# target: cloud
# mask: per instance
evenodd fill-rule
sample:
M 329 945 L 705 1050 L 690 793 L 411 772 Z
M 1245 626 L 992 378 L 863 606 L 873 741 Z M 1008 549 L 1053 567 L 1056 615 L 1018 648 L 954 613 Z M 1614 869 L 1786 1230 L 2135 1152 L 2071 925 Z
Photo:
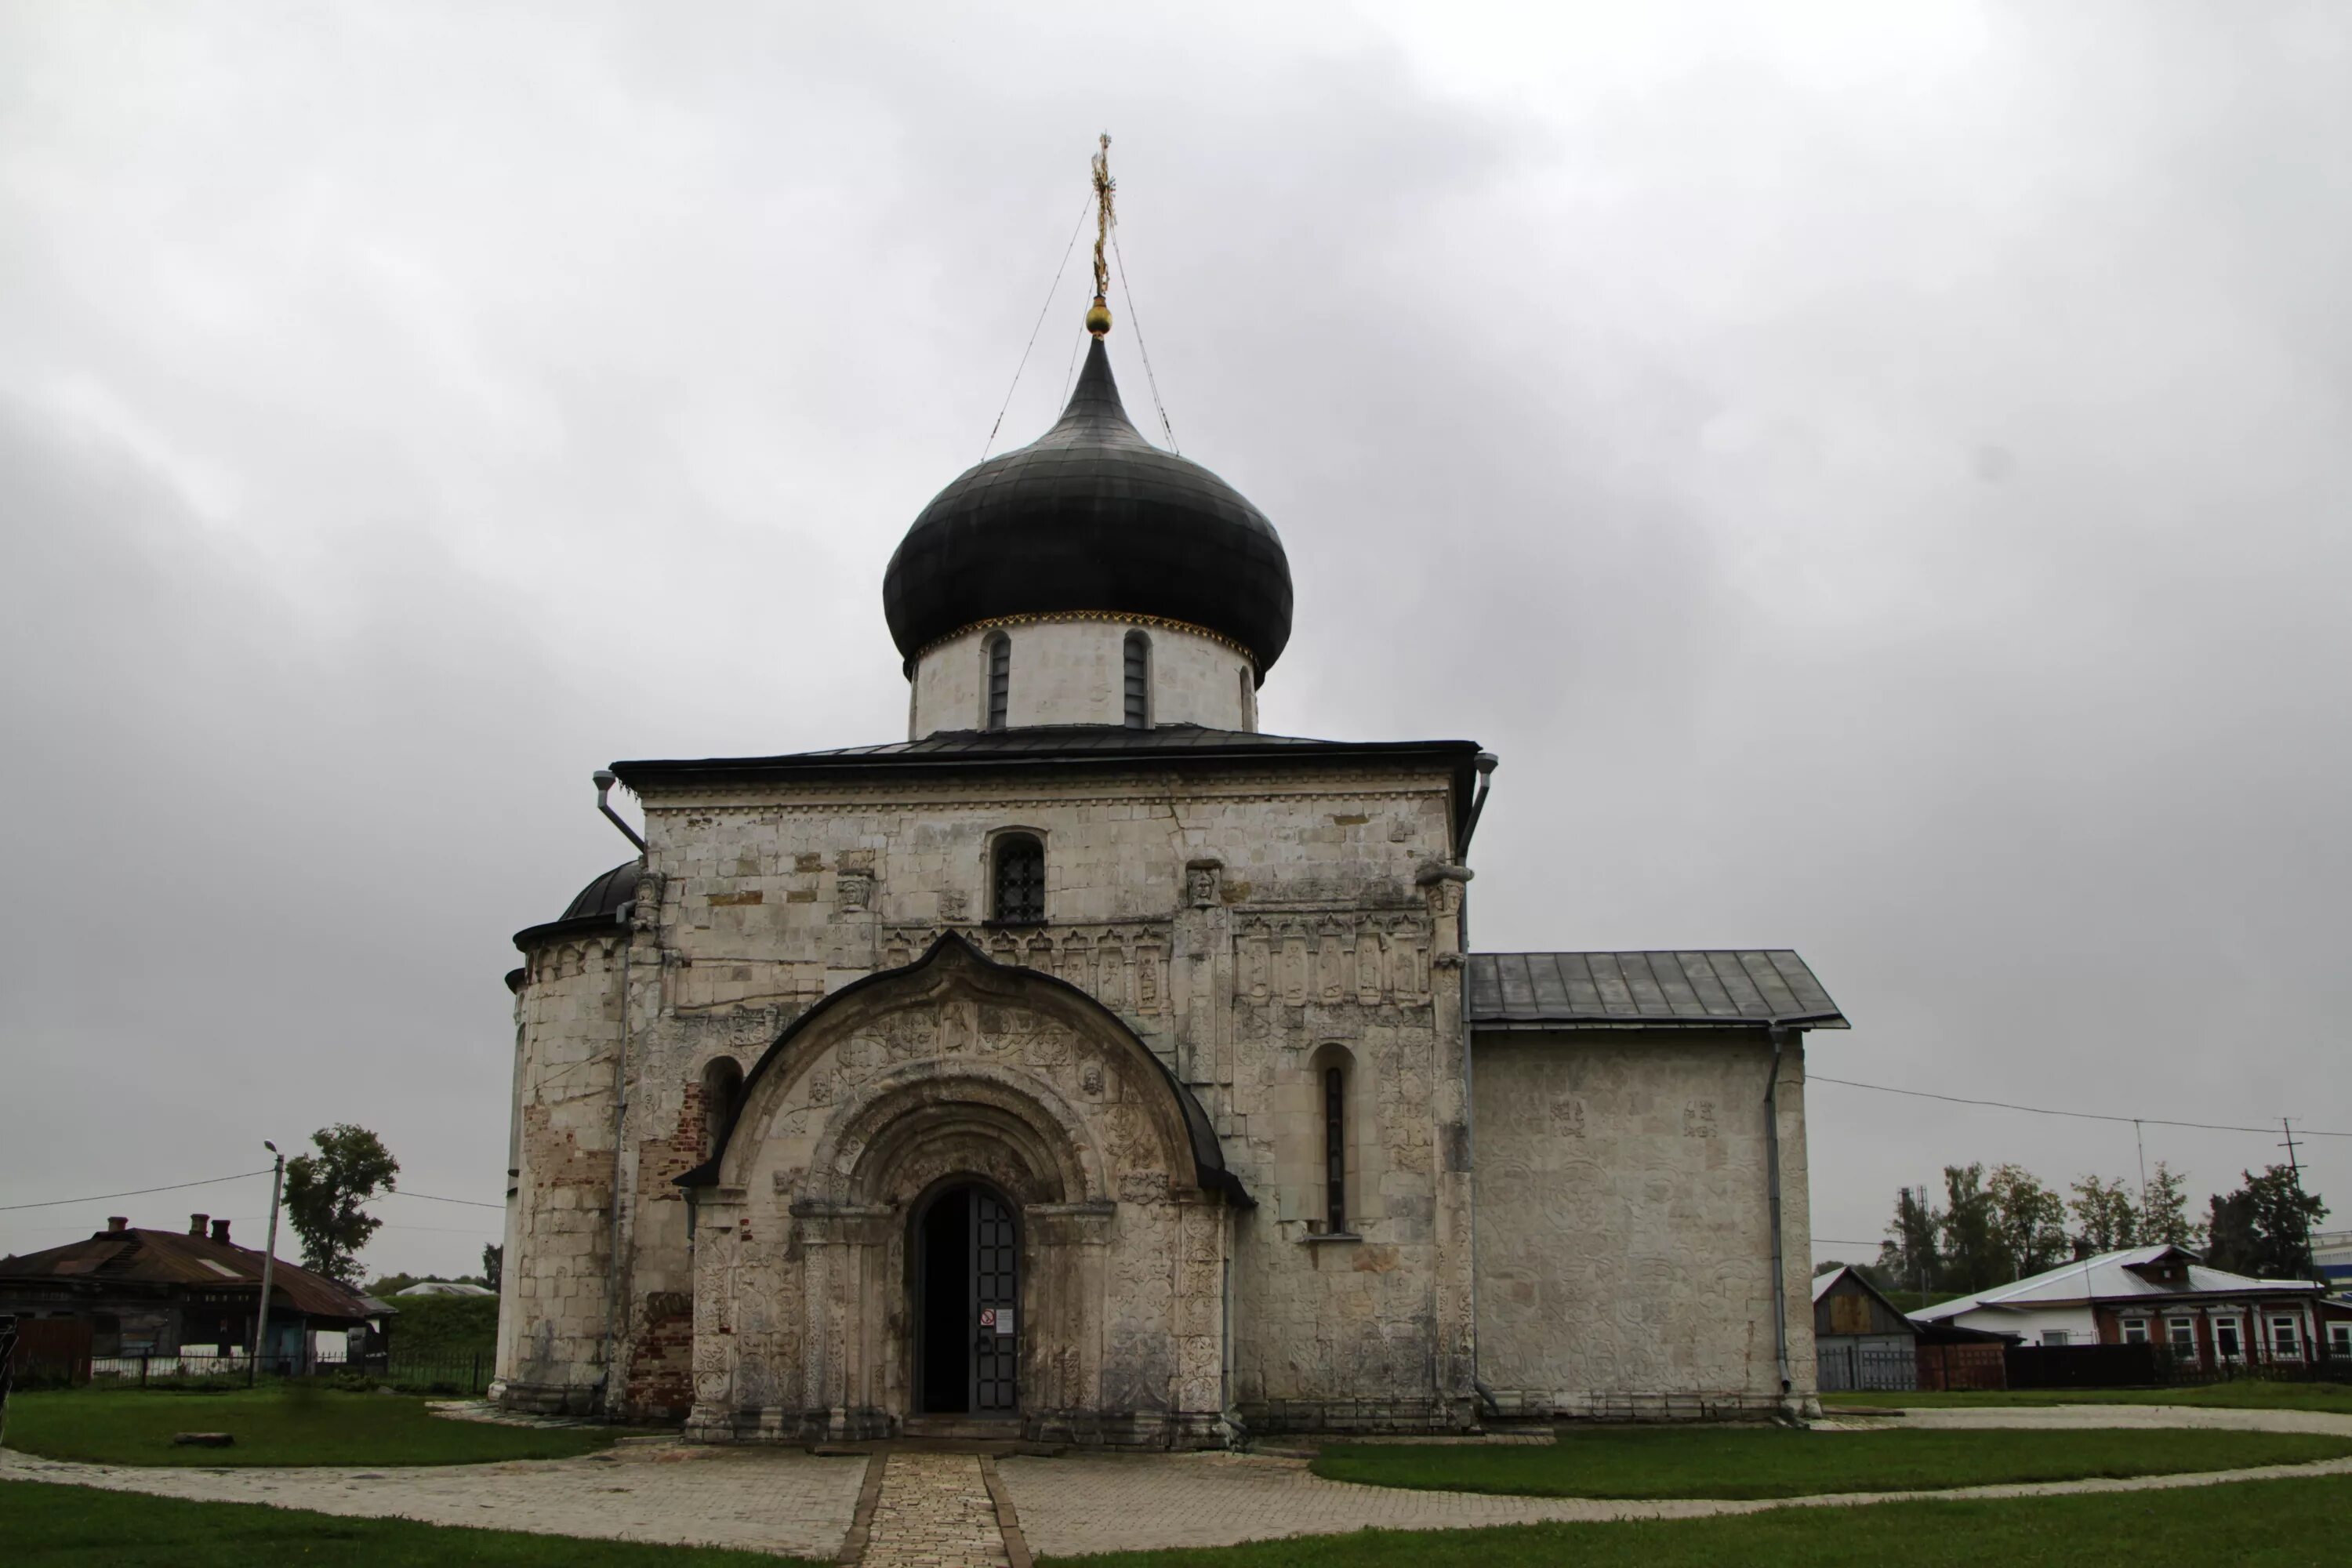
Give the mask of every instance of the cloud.
M 1813 1044 L 1822 1072 L 2094 1110 L 2351 1126 L 2333 1033 L 2352 997 L 2338 955 L 2350 630 L 2341 610 L 2352 355 L 2345 20 L 2324 5 L 2217 18 L 2198 7 L 1560 10 L 1506 25 L 1474 9 L 849 13 L 715 5 L 691 28 L 635 7 L 325 6 L 293 26 L 242 7 L 18 12 L 1 38 L 0 415 L 7 811 L 19 829 L 0 1022 L 15 1049 L 0 1132 L 12 1202 L 218 1173 L 258 1142 L 357 1114 L 386 1135 L 418 1190 L 494 1198 L 506 1152 L 509 932 L 545 917 L 625 848 L 591 810 L 586 772 L 614 756 L 771 752 L 893 738 L 905 694 L 877 605 L 882 563 L 927 497 L 977 458 L 1080 206 L 1093 132 L 1111 130 L 1133 292 L 1112 343 L 1130 406 L 1148 424 L 1155 380 L 1179 438 L 1275 518 L 1298 581 L 1297 637 L 1264 694 L 1270 728 L 1356 737 L 1466 733 L 1505 757 L 1477 848 L 1480 946 L 1795 945 L 1860 1026 Z M 1895 1187 L 1947 1160 L 2020 1158 L 2052 1178 L 2133 1169 L 2124 1132 L 1818 1088 L 1811 1100 L 1816 1232 L 1874 1237 Z M 1078 330 L 1081 244 L 1006 411 L 1002 447 L 1051 418 Z M 477 1237 L 410 1204 L 370 1251 L 379 1267 L 468 1268 Z M 2263 1138 L 2166 1131 L 2149 1143 L 2207 1190 L 2273 1156 Z M 116 1205 L 0 1226 L 0 1247 L 61 1240 Z M 2308 1148 L 2322 1189 L 2352 1190 L 2342 1144 Z

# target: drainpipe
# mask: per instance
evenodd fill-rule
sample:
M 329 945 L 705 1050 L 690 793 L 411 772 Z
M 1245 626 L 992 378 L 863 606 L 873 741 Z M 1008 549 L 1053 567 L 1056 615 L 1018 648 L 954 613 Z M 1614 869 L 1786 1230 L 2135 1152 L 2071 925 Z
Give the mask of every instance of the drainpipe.
M 613 1168 L 609 1201 L 609 1256 L 607 1278 L 607 1316 L 602 1405 L 606 1417 L 617 1419 L 625 1390 L 618 1373 L 621 1318 L 627 1299 L 624 1287 L 623 1226 L 628 1048 L 630 1042 L 630 985 L 634 942 L 633 920 L 636 900 L 625 900 L 615 911 L 616 923 L 624 934 L 620 940 L 620 1035 L 615 1057 Z M 599 769 L 591 777 L 597 789 L 597 808 L 645 856 L 647 843 L 610 805 L 608 795 L 617 778 L 609 769 Z
M 1784 1414 L 1792 1390 L 1788 1340 L 1788 1307 L 1785 1286 L 1778 1088 L 1783 1052 L 1790 1038 L 1807 1025 L 1832 1022 L 1842 1015 L 1828 1013 L 1791 1016 L 1764 1020 L 1773 1052 L 1764 1100 L 1766 1110 L 1767 1180 L 1776 1355 L 1780 1388 Z
M 1470 1262 L 1468 1306 L 1471 1321 L 1471 1382 L 1475 1395 L 1488 1415 L 1501 1415 L 1499 1401 L 1479 1375 L 1477 1214 L 1475 1184 L 1475 1068 L 1468 989 L 1470 947 L 1467 925 L 1467 883 L 1462 889 L 1458 915 L 1458 946 L 1464 961 L 1460 972 L 1459 1014 L 1462 1030 L 1464 1110 L 1465 1134 L 1465 1179 L 1471 1183 L 1470 1200 L 1466 1205 Z M 1480 751 L 1473 761 L 1481 780 L 1464 828 L 1457 859 L 1467 866 L 1469 846 L 1484 811 L 1499 759 L 1494 752 Z
M 646 841 L 610 805 L 608 798 L 609 791 L 618 780 L 610 769 L 598 769 L 592 776 L 597 790 L 597 805 L 599 810 L 635 847 L 641 855 L 646 852 Z
M 1765 1097 L 1768 1194 L 1772 1297 L 1778 1378 L 1782 1412 L 1786 1414 L 1792 1389 L 1788 1339 L 1778 1097 L 1777 1090 L 1783 1053 L 1790 1031 L 1777 1021 L 1767 1027 L 1773 1053 Z
M 623 1285 L 623 1189 L 627 1100 L 627 1059 L 630 1037 L 630 984 L 634 941 L 632 932 L 620 940 L 620 1035 L 615 1057 L 613 1172 L 610 1196 L 610 1227 L 604 1405 L 607 1417 L 618 1419 L 618 1405 L 625 1392 L 618 1372 L 620 1319 L 626 1299 Z M 616 922 L 627 932 L 635 904 L 629 900 L 616 912 Z

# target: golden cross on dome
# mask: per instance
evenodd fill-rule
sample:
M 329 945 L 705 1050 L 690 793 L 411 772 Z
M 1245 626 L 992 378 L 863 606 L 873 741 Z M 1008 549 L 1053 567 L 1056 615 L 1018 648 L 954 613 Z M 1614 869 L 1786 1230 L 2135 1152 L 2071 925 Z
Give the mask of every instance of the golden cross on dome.
M 1086 317 L 1087 329 L 1098 339 L 1109 331 L 1112 319 L 1107 304 L 1108 275 L 1105 248 L 1114 219 L 1114 199 L 1115 183 L 1108 169 L 1108 151 L 1111 140 L 1107 132 L 1099 134 L 1099 148 L 1091 160 L 1092 176 L 1097 211 L 1097 233 L 1093 250 L 1095 297 Z

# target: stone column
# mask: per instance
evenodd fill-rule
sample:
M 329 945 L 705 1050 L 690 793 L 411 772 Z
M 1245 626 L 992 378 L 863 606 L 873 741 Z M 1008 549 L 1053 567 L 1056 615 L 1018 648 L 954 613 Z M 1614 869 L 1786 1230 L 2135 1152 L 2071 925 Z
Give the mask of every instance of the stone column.
M 1108 1200 L 1024 1205 L 1024 1228 L 1030 1244 L 1024 1258 L 1025 1307 L 1034 1316 L 1023 1337 L 1022 1386 L 1024 1412 L 1040 1426 L 1039 1436 L 1080 1436 L 1078 1428 L 1100 1413 L 1107 1262 L 1116 1205 Z
M 892 1211 L 881 1206 L 803 1199 L 793 1202 L 791 1212 L 800 1244 L 804 1322 L 801 1379 L 802 1435 L 849 1440 L 886 1435 L 889 1418 L 872 1405 L 874 1370 L 883 1352 L 877 1338 L 886 1327 L 890 1302 L 872 1297 L 879 1273 L 871 1258 L 887 1234 Z
M 745 1205 L 741 1188 L 708 1188 L 690 1194 L 688 1200 L 695 1205 L 693 1374 L 694 1400 L 684 1434 L 689 1441 L 727 1441 L 736 1435 L 737 1388 L 736 1290 L 739 1269 L 739 1227 Z
M 1475 1342 L 1471 1173 L 1473 1158 L 1467 1087 L 1467 1024 L 1463 1005 L 1464 955 L 1460 942 L 1463 889 L 1472 874 L 1467 867 L 1433 863 L 1418 874 L 1432 920 L 1433 1131 L 1435 1145 L 1434 1186 L 1436 1266 L 1432 1293 L 1435 1385 L 1432 1394 L 1441 1409 L 1466 1423 L 1475 1418 Z
M 1174 1296 L 1171 1316 L 1177 1361 L 1171 1394 L 1171 1439 L 1181 1447 L 1223 1437 L 1223 1333 L 1226 1212 L 1223 1204 L 1202 1198 L 1178 1204 L 1178 1254 L 1172 1269 Z

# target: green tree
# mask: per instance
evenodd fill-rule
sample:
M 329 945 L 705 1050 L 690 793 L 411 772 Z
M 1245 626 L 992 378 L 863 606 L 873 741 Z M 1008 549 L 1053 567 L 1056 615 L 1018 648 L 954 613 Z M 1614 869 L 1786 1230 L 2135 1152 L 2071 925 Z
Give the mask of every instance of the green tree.
M 311 1140 L 319 1153 L 298 1156 L 288 1163 L 284 1200 L 288 1220 L 299 1238 L 306 1267 L 352 1287 L 359 1283 L 358 1254 L 383 1223 L 365 1213 L 362 1205 L 380 1194 L 393 1192 L 399 1165 L 374 1133 L 352 1124 L 340 1124 L 315 1131 Z
M 2260 1249 L 2255 1237 L 2253 1209 L 2252 1197 L 2242 1190 L 2230 1194 L 2213 1194 L 2210 1197 L 2206 1262 L 2216 1269 L 2253 1276 L 2258 1268 Z
M 1992 1193 L 1986 1187 L 1984 1168 L 1980 1163 L 1945 1166 L 1946 1205 L 1938 1227 L 1946 1266 L 1944 1287 L 1964 1294 L 1983 1290 L 2011 1279 L 2008 1252 L 2000 1234 L 2000 1218 Z
M 2142 1217 L 2123 1181 L 2105 1182 L 2095 1173 L 2077 1179 L 2070 1188 L 2075 1195 L 2067 1205 L 2074 1217 L 2076 1240 L 2091 1253 L 2106 1253 L 2137 1246 Z
M 2309 1238 L 2312 1228 L 2331 1211 L 2319 1195 L 2303 1191 L 2296 1173 L 2287 1164 L 2273 1164 L 2261 1175 L 2242 1172 L 2243 1185 L 2236 1194 L 2212 1197 L 2214 1251 L 2221 1251 L 2226 1229 L 2228 1262 L 2208 1256 L 2214 1266 L 2265 1279 L 2312 1279 Z
M 2189 1219 L 2183 1178 L 2160 1159 L 2154 1166 L 2154 1174 L 2147 1184 L 2138 1219 L 2138 1240 L 2142 1245 L 2165 1244 L 2200 1251 L 2205 1247 L 2205 1227 Z
M 1939 1287 L 1945 1268 L 1938 1240 L 1940 1220 L 1925 1189 L 1906 1187 L 1899 1189 L 1895 1215 L 1887 1227 L 1888 1238 L 1883 1242 L 1875 1268 L 1877 1277 L 1898 1287 L 1928 1291 Z
M 2043 1185 L 2032 1173 L 2013 1163 L 2003 1163 L 1991 1173 L 1987 1184 L 1993 1210 L 1995 1235 L 2003 1258 L 2003 1282 L 2043 1271 L 2062 1262 L 2067 1255 L 2066 1206 L 2057 1193 Z
M 502 1244 L 485 1244 L 482 1253 L 483 1271 L 482 1281 L 488 1289 L 496 1291 L 501 1289 L 503 1251 Z

